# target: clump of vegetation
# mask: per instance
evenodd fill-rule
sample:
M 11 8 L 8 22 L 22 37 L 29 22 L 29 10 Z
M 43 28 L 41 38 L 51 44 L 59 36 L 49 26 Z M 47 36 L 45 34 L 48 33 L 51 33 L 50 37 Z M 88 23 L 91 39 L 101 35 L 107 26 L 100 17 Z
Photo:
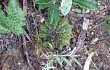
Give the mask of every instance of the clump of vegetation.
M 75 3 L 83 7 L 84 8 L 91 10 L 93 10 L 97 8 L 98 6 L 97 2 L 96 2 L 93 0 L 80 0 L 82 1 L 74 0 L 59 0 L 61 1 L 57 0 L 34 0 L 34 1 L 37 5 L 38 3 L 39 9 L 43 9 L 47 8 L 48 10 L 48 14 L 47 14 L 48 16 L 45 22 L 41 26 L 41 32 L 35 36 L 33 37 L 37 37 L 38 40 L 40 45 L 40 52 L 42 48 L 46 48 L 45 49 L 50 51 L 49 60 L 48 60 L 46 65 L 43 68 L 43 70 L 46 70 L 55 69 L 58 63 L 61 67 L 63 67 L 63 63 L 66 62 L 66 64 L 71 65 L 70 61 L 65 57 L 68 57 L 72 59 L 81 67 L 83 66 L 78 61 L 76 58 L 75 59 L 73 53 L 75 49 L 70 51 L 69 53 L 71 54 L 65 54 L 66 51 L 62 51 L 64 45 L 68 45 L 69 43 L 70 37 L 71 39 L 72 34 L 71 30 L 72 28 L 67 19 L 59 17 L 61 16 L 61 13 L 64 17 L 65 16 L 69 13 L 70 9 L 71 11 L 72 3 Z M 52 52 L 51 53 L 52 49 L 56 50 L 53 48 L 57 48 L 59 50 Z M 61 51 L 60 53 L 56 52 L 60 50 Z
M 87 9 L 93 10 L 94 9 L 98 7 L 97 1 L 96 3 L 94 0 L 88 0 L 90 1 L 86 0 L 79 1 L 77 0 L 60 0 L 62 1 L 54 0 L 44 0 L 46 1 L 42 0 L 34 0 L 34 1 L 37 5 L 38 3 L 39 9 L 43 9 L 48 8 L 48 14 L 47 14 L 48 16 L 46 21 L 45 24 L 44 24 L 41 26 L 42 30 L 41 35 L 40 33 L 41 37 L 46 38 L 47 41 L 47 38 L 50 44 L 51 42 L 52 46 L 53 46 L 57 47 L 56 46 L 61 48 L 61 46 L 63 46 L 67 44 L 68 43 L 71 36 L 71 28 L 68 22 L 68 20 L 63 18 L 62 21 L 60 15 L 60 10 L 62 15 L 63 14 L 64 16 L 68 14 L 71 9 L 72 5 L 72 3 L 75 3 Z M 54 43 L 52 42 L 55 41 Z
M 5 12 L 6 10 L 7 14 L 6 16 L 5 14 L 0 7 L 0 34 L 3 34 L 11 32 L 16 33 L 18 35 L 19 35 L 25 32 L 22 28 L 23 25 L 24 27 L 25 23 L 23 21 L 25 16 L 23 11 L 22 10 L 19 6 L 16 0 L 10 0 L 9 5 L 8 3 L 8 7 L 7 5 Z
M 47 41 L 53 45 L 51 46 L 55 46 L 53 48 L 57 47 L 55 48 L 61 48 L 61 50 L 63 46 L 69 44 L 69 41 L 72 35 L 71 28 L 72 30 L 72 28 L 67 19 L 60 19 L 59 23 L 55 26 L 53 26 L 47 22 L 46 22 L 41 26 L 42 30 L 40 34 L 40 36 L 44 39 L 46 40 L 44 41 Z

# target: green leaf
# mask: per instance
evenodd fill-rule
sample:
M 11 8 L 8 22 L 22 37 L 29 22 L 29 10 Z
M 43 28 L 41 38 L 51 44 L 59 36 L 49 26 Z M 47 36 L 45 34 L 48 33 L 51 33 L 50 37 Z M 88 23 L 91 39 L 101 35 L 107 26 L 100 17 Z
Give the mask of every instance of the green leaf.
M 71 1 L 87 9 L 92 10 L 96 9 L 98 7 L 98 3 L 93 0 L 73 0 Z
M 73 55 L 75 50 L 76 50 L 76 47 L 73 47 L 75 48 L 71 51 L 70 56 L 72 56 Z
M 82 12 L 81 9 L 76 9 L 77 14 L 78 13 L 81 13 Z
M 7 23 L 5 15 L 5 14 L 2 10 L 0 5 L 0 34 L 3 33 L 5 33 L 10 32 L 9 27 L 6 23 Z
M 10 30 L 9 30 L 4 27 L 0 25 L 0 35 L 2 33 L 3 34 L 7 32 L 10 32 Z
M 35 0 L 33 1 L 37 4 L 46 4 L 52 1 L 53 0 Z
M 44 9 L 48 7 L 50 5 L 48 4 L 39 4 L 39 9 Z
M 82 68 L 82 64 L 75 58 L 73 57 L 75 56 L 71 56 L 71 57 L 76 63 L 78 65 Z
M 57 7 L 57 5 L 52 5 L 54 6 L 50 6 L 50 8 L 48 10 L 48 20 L 51 25 L 56 26 L 58 24 L 59 20 L 59 11 Z
M 63 15 L 67 15 L 69 12 L 71 8 L 72 4 L 72 0 L 62 0 L 61 3 L 61 12 Z
M 72 27 L 69 23 L 68 19 L 61 19 L 58 25 L 58 28 L 56 29 L 59 34 L 60 38 L 60 44 L 62 48 L 64 45 L 68 45 L 70 40 L 72 36 L 72 31 L 71 33 Z
M 62 66 L 63 62 L 62 58 L 60 57 L 55 57 L 58 63 Z
M 86 9 L 84 7 L 82 10 L 83 15 L 85 12 L 86 14 Z
M 0 34 L 2 34 L 12 32 L 17 33 L 15 34 L 19 35 L 25 32 L 22 28 L 22 26 L 26 25 L 25 24 L 23 21 L 25 17 L 24 14 L 24 13 L 20 7 L 19 6 L 17 2 L 15 1 L 17 0 L 10 0 L 10 1 L 7 7 L 6 6 L 6 11 L 8 15 L 6 17 L 5 15 L 1 8 L 0 9 L 0 13 L 1 11 L 0 16 Z
M 67 59 L 65 58 L 67 57 L 61 57 L 63 61 L 65 61 L 70 67 L 71 65 L 71 64 L 69 60 Z

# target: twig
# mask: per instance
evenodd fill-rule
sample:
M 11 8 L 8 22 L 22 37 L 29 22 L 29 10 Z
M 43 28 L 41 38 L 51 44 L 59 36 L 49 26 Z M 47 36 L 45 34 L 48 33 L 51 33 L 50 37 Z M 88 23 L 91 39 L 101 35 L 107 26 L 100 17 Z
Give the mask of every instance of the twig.
M 76 46 L 77 47 L 73 54 L 76 55 L 74 54 L 78 52 L 83 48 L 84 44 L 84 41 L 86 37 L 86 31 L 82 30 L 81 30 L 80 34 L 79 34 Z
M 25 52 L 28 63 L 31 69 L 34 70 L 34 69 L 30 61 L 29 56 L 27 50 L 26 43 L 23 43 L 24 49 L 25 47 Z M 26 40 L 24 35 L 22 35 L 23 39 L 23 42 L 27 41 Z
M 83 14 L 75 14 L 74 12 L 74 15 L 71 11 L 69 15 L 73 16 L 71 17 L 83 18 L 81 17 L 89 18 L 93 17 L 96 18 L 100 18 L 104 19 L 106 16 L 99 15 L 95 15 Z
M 51 55 L 54 57 L 60 57 L 58 56 L 64 57 L 68 57 L 72 56 L 68 54 L 66 55 Z M 81 55 L 75 55 L 72 57 L 77 57 Z
M 23 0 L 23 8 L 25 15 L 26 17 L 27 15 L 27 0 Z
M 6 55 L 2 62 L 1 62 L 0 67 L 0 69 L 8 57 L 8 55 Z

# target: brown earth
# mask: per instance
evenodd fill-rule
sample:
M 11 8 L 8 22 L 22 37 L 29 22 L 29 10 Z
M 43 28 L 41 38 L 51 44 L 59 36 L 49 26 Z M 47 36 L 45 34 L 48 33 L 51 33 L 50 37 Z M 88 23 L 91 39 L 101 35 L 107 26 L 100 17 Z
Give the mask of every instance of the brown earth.
M 96 9 L 97 10 L 87 12 L 83 14 L 81 12 L 80 14 L 76 12 L 75 11 L 76 8 L 83 9 L 78 6 L 74 4 L 70 12 L 66 17 L 67 18 L 68 18 L 71 25 L 73 25 L 73 30 L 72 28 L 73 35 L 70 41 L 70 48 L 72 49 L 75 47 L 80 47 L 75 51 L 75 55 L 79 55 L 77 58 L 80 63 L 84 66 L 84 64 L 88 56 L 91 52 L 95 52 L 95 54 L 93 57 L 93 58 L 92 62 L 90 66 L 90 70 L 110 70 L 110 37 L 108 32 L 107 25 L 105 28 L 102 24 L 102 21 L 103 23 L 105 17 L 110 15 L 109 0 L 98 0 L 96 1 L 100 3 L 100 8 Z M 23 0 L 20 0 L 19 0 L 19 4 L 24 11 L 25 11 L 26 19 L 26 26 L 23 28 L 25 29 L 27 33 L 25 35 L 17 36 L 16 35 L 12 33 L 0 35 L 0 70 L 41 70 L 42 65 L 41 63 L 45 61 L 45 59 L 41 59 L 40 56 L 40 55 L 42 55 L 37 53 L 38 45 L 37 40 L 31 35 L 36 33 L 36 27 L 39 31 L 40 29 L 40 25 L 42 24 L 42 20 L 46 18 L 47 16 L 47 10 L 38 10 L 38 6 L 34 4 L 32 0 L 24 0 L 25 1 L 27 1 L 25 5 L 23 3 Z M 91 24 L 89 26 L 87 31 L 84 31 L 82 28 L 84 20 L 84 16 L 85 17 L 89 20 Z M 76 63 L 72 62 L 72 66 L 68 67 L 67 65 L 64 70 L 82 70 Z M 4 3 L 7 4 L 8 2 L 8 0 L 4 0 Z M 60 67 L 55 70 L 62 70 Z M 0 2 L 2 2 L 2 0 L 0 0 Z M 1 4 L 3 3 L 0 3 Z

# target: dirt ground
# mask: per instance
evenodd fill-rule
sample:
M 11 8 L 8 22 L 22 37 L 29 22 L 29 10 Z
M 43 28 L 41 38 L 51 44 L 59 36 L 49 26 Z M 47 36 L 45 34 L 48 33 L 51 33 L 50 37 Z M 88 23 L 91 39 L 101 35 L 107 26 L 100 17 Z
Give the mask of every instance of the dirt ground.
M 76 55 L 80 55 L 77 57 L 76 57 L 80 63 L 84 66 L 84 62 L 85 63 L 88 56 L 91 52 L 95 52 L 95 54 L 92 59 L 92 61 L 90 65 L 90 70 L 110 70 L 110 36 L 106 25 L 105 28 L 102 23 L 103 23 L 105 17 L 110 16 L 110 0 L 97 0 L 97 1 L 100 5 L 101 6 L 97 9 L 92 11 L 88 11 L 85 13 L 78 13 L 74 10 L 77 9 L 83 9 L 74 3 L 73 6 L 71 10 L 67 16 L 65 17 L 68 18 L 70 23 L 73 27 L 72 29 L 73 35 L 70 41 L 70 46 L 68 46 L 72 49 L 75 47 L 79 47 L 75 52 Z M 20 4 L 21 8 L 25 8 L 27 11 L 25 12 L 26 16 L 26 26 L 24 26 L 24 30 L 25 29 L 27 33 L 25 35 L 17 36 L 16 35 L 12 33 L 4 34 L 0 35 L 0 70 L 41 70 L 42 65 L 41 63 L 46 60 L 39 57 L 40 55 L 37 54 L 37 40 L 31 35 L 36 33 L 36 28 L 40 29 L 42 19 L 45 19 L 47 16 L 47 11 L 46 9 L 42 10 L 38 10 L 38 9 L 37 5 L 34 4 L 32 0 L 27 0 L 27 3 L 25 7 L 23 7 L 23 0 L 19 0 L 19 6 Z M 75 63 L 73 61 L 72 66 L 68 67 L 67 65 L 64 70 L 80 70 L 84 70 Z M 84 31 L 82 25 L 83 27 L 84 18 L 89 19 L 90 24 L 87 31 Z M 7 3 L 8 0 L 4 0 L 4 3 L 8 4 Z M 55 70 L 63 70 L 63 69 L 58 68 Z M 1 0 L 0 0 L 1 3 L 3 1 Z

